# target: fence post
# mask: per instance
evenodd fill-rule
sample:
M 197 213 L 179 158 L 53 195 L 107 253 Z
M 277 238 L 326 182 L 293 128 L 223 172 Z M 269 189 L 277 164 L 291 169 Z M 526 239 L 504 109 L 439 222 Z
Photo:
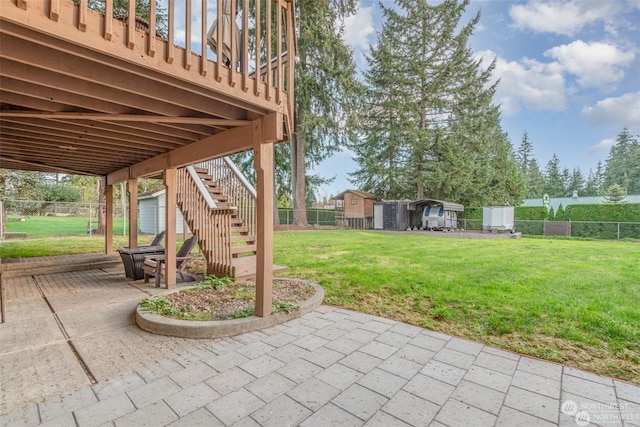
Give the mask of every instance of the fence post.
M 92 233 L 92 207 L 90 202 L 89 204 L 89 220 L 88 229 L 88 233 L 91 237 Z
M 617 222 L 617 240 L 620 240 L 620 222 Z

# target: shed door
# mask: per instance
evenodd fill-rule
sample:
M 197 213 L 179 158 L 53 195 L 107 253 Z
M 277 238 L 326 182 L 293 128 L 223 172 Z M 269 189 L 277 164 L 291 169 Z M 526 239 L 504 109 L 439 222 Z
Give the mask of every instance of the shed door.
M 381 204 L 377 204 L 379 205 L 374 205 L 373 210 L 374 226 L 373 228 L 378 230 L 383 229 L 383 205 Z

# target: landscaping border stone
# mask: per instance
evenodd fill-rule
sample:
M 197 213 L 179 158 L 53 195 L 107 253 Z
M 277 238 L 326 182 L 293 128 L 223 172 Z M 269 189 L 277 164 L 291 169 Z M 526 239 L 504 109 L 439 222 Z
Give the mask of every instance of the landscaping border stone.
M 221 338 L 259 330 L 274 326 L 302 316 L 314 310 L 322 304 L 324 297 L 324 289 L 316 283 L 309 281 L 307 283 L 315 289 L 315 293 L 308 299 L 299 304 L 299 308 L 288 313 L 282 312 L 264 317 L 252 316 L 244 318 L 229 320 L 201 321 L 178 320 L 158 315 L 142 309 L 139 304 L 136 309 L 136 324 L 144 331 L 161 335 L 189 338 Z M 300 279 L 294 279 L 278 278 L 278 280 L 293 280 L 300 281 Z M 175 291 L 178 292 L 187 288 Z

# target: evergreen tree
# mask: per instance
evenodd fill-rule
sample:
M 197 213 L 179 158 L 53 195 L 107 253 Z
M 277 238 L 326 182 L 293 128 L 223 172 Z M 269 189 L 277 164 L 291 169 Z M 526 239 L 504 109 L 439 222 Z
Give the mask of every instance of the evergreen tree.
M 581 195 L 585 184 L 583 175 L 579 167 L 573 169 L 567 190 L 567 196 L 572 196 L 574 191 L 577 191 L 578 195 Z
M 526 198 L 540 198 L 543 196 L 545 189 L 545 178 L 535 158 L 531 158 L 527 169 L 527 173 L 525 177 L 527 185 L 527 191 Z
M 582 196 L 594 196 L 598 195 L 598 188 L 596 182 L 595 174 L 593 170 L 594 169 L 590 169 L 586 180 L 584 189 L 581 195 Z
M 615 145 L 611 147 L 608 159 L 606 161 L 606 166 L 604 180 L 604 185 L 608 190 L 611 185 L 618 183 L 628 194 L 640 193 L 640 145 L 637 139 L 632 136 L 626 127 L 617 136 Z
M 533 160 L 533 146 L 528 136 L 528 134 L 525 130 L 521 143 L 516 151 L 516 160 L 519 168 L 523 175 L 527 176 L 528 169 L 530 165 L 531 160 Z
M 619 203 L 623 202 L 626 196 L 625 190 L 620 184 L 614 183 L 607 188 L 607 195 L 605 198 L 605 203 Z
M 564 190 L 565 186 L 563 182 L 562 177 L 559 166 L 559 159 L 555 153 L 547 164 L 545 170 L 545 185 L 544 189 L 545 193 L 549 195 L 549 197 L 562 197 L 564 194 Z
M 294 225 L 307 225 L 305 200 L 307 183 L 306 168 L 319 163 L 354 138 L 351 132 L 354 127 L 352 122 L 353 114 L 357 105 L 359 86 L 355 78 L 356 70 L 352 52 L 343 41 L 344 19 L 356 12 L 356 0 L 300 0 L 295 3 L 297 11 L 296 15 L 299 28 L 297 43 L 295 115 L 294 131 L 290 144 L 291 185 L 294 211 Z
M 562 193 L 559 197 L 565 197 L 571 195 L 570 193 L 572 193 L 572 189 L 570 189 L 571 181 L 571 174 L 568 168 L 564 167 L 561 174 L 562 188 Z
M 352 176 L 365 184 L 363 188 L 376 193 L 379 197 L 423 199 L 426 193 L 435 198 L 450 198 L 465 203 L 518 203 L 524 195 L 524 184 L 515 162 L 509 141 L 501 128 L 498 108 L 491 103 L 495 87 L 488 85 L 495 62 L 483 71 L 466 44 L 480 16 L 460 27 L 460 18 L 469 2 L 447 0 L 433 7 L 425 1 L 397 0 L 394 9 L 381 6 L 385 19 L 376 47 L 372 47 L 368 58 L 370 70 L 365 77 L 369 89 L 362 122 L 363 128 L 362 137 L 354 147 L 358 169 Z M 386 193 L 373 190 L 387 187 Z
M 585 185 L 583 195 L 588 196 L 598 196 L 603 194 L 604 170 L 603 166 L 601 161 L 598 161 L 597 166 L 595 171 L 590 169 Z
M 363 129 L 360 141 L 352 146 L 359 169 L 350 174 L 350 181 L 363 190 L 371 193 L 382 199 L 400 199 L 411 198 L 414 194 L 407 172 L 406 166 L 409 160 L 410 150 L 408 136 L 404 130 L 406 118 L 402 110 L 398 111 L 398 106 L 403 104 L 404 98 L 401 92 L 396 89 L 391 43 L 387 34 L 383 31 L 376 46 L 371 46 L 366 60 L 369 65 L 364 77 L 368 84 L 365 90 L 366 105 L 361 114 L 361 125 Z

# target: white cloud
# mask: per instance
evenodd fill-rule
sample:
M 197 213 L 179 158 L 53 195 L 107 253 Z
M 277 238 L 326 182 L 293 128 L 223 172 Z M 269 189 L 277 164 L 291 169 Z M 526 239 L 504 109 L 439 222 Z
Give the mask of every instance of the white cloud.
M 624 69 L 632 63 L 635 57 L 634 53 L 624 51 L 613 45 L 600 42 L 587 43 L 581 40 L 577 40 L 567 45 L 557 46 L 547 50 L 543 55 L 556 59 L 564 70 L 577 76 L 580 84 L 584 87 L 602 87 L 621 80 L 625 77 Z
M 582 109 L 582 116 L 590 125 L 599 126 L 605 126 L 613 131 L 618 132 L 626 126 L 631 133 L 640 133 L 640 92 L 634 93 L 628 93 L 618 97 L 607 98 L 597 102 L 594 106 L 588 106 Z
M 532 59 L 524 58 L 521 62 L 513 61 L 507 61 L 498 56 L 493 76 L 500 81 L 495 98 L 496 102 L 501 104 L 502 112 L 506 115 L 514 115 L 523 109 L 530 110 L 549 110 L 560 111 L 566 109 L 566 101 L 563 78 L 560 67 L 555 63 L 545 64 Z M 497 56 L 493 51 L 479 52 L 478 56 L 490 60 Z
M 609 153 L 611 147 L 616 144 L 616 140 L 611 138 L 607 138 L 609 139 L 604 139 L 602 140 L 597 144 L 589 148 L 589 153 L 592 154 L 598 154 L 602 153 L 607 154 Z
M 597 21 L 609 22 L 622 10 L 626 7 L 626 2 L 605 0 L 597 1 L 574 0 L 570 1 L 550 1 L 534 0 L 526 4 L 519 4 L 511 6 L 510 13 L 516 27 L 523 29 L 529 29 L 535 32 L 545 32 L 570 36 L 575 34 L 587 25 Z
M 367 51 L 369 46 L 369 36 L 375 33 L 373 18 L 373 6 L 367 7 L 362 7 L 360 4 L 358 10 L 355 15 L 350 16 L 345 19 L 345 33 L 344 38 L 346 43 L 356 49 Z

